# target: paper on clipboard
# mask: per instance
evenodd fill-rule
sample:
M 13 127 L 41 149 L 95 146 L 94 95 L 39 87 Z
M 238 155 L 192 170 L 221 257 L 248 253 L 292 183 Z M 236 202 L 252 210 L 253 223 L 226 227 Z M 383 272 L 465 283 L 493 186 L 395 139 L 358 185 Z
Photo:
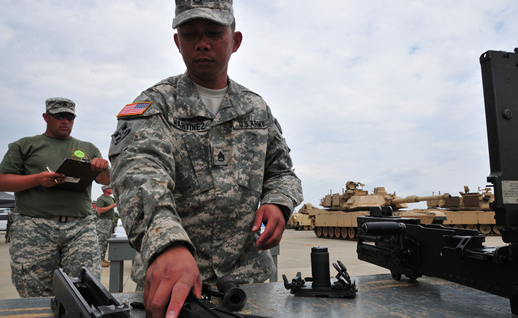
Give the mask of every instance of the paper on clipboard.
M 60 189 L 76 191 L 80 192 L 85 191 L 95 178 L 99 175 L 101 171 L 92 171 L 90 162 L 81 161 L 70 159 L 65 159 L 60 166 L 55 172 L 63 174 L 66 176 L 65 182 L 53 186 L 53 188 Z

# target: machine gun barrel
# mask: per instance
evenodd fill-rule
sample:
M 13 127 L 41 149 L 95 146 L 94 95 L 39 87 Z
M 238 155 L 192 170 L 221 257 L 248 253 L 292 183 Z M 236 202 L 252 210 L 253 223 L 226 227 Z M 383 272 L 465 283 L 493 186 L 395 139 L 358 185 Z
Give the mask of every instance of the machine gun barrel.
M 406 227 L 404 223 L 388 222 L 371 222 L 369 223 L 364 223 L 362 226 L 362 232 L 366 235 L 392 235 L 399 234 L 404 232 Z
M 404 203 L 410 203 L 426 201 L 431 200 L 435 200 L 446 199 L 452 197 L 448 194 L 443 194 L 443 195 L 423 196 L 422 197 L 414 195 L 408 196 L 404 198 L 396 198 L 391 200 L 392 205 Z

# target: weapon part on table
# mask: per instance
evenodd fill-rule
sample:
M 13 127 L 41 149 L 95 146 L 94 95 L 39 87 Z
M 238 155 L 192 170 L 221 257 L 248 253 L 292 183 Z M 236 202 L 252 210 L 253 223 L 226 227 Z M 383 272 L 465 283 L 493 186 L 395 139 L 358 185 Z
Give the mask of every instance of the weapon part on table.
M 336 279 L 331 285 L 329 265 L 329 255 L 327 247 L 312 247 L 311 252 L 311 259 L 312 277 L 301 278 L 301 272 L 298 272 L 295 278 L 293 278 L 291 284 L 287 279 L 286 275 L 282 275 L 284 281 L 284 285 L 286 289 L 290 290 L 290 293 L 299 296 L 332 297 L 344 297 L 351 298 L 356 296 L 357 290 L 355 282 L 351 280 L 346 268 L 342 262 L 333 263 L 333 267 L 339 272 L 335 277 Z M 311 285 L 306 285 L 306 282 L 311 282 Z
M 60 268 L 54 271 L 53 282 L 53 292 L 55 297 L 51 299 L 51 307 L 56 318 L 88 318 L 110 318 L 114 317 L 121 318 L 130 318 L 130 307 L 126 304 L 120 304 L 92 274 L 85 266 L 81 270 L 80 277 L 72 279 Z

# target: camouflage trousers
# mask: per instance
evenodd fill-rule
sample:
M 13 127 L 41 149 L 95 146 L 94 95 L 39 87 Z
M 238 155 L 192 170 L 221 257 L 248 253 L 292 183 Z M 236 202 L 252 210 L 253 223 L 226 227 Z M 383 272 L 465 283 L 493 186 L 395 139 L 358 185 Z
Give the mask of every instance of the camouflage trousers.
M 45 297 L 52 296 L 53 274 L 56 269 L 62 268 L 67 275 L 72 278 L 78 277 L 83 266 L 88 268 L 96 278 L 100 280 L 101 270 L 101 262 L 96 230 L 95 215 L 65 223 L 46 219 L 28 217 L 19 215 L 12 226 L 12 236 L 9 250 L 11 262 L 12 281 L 21 297 Z
M 107 248 L 108 242 L 107 240 L 111 237 L 113 229 L 113 220 L 111 219 L 97 219 L 96 225 L 97 233 L 98 240 L 99 244 L 101 259 L 105 259 Z

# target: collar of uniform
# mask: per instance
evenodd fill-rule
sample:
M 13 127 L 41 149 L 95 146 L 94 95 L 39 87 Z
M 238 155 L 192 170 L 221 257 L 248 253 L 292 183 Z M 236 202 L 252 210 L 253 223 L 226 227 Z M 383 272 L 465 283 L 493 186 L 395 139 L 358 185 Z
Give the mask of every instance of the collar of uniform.
M 214 118 L 203 103 L 194 85 L 186 71 L 180 78 L 177 84 L 174 117 L 182 119 L 199 117 Z M 229 79 L 227 94 L 223 100 L 220 111 L 214 120 L 213 124 L 215 124 L 231 120 L 237 117 L 244 115 L 253 111 L 253 106 L 245 96 L 240 86 L 235 82 Z
M 240 116 L 242 116 L 253 111 L 253 105 L 251 105 L 245 97 L 239 85 L 233 81 L 229 80 L 227 96 L 223 101 L 219 112 L 213 121 L 213 125 L 215 125 L 232 120 Z
M 228 94 L 231 104 L 235 109 L 237 116 L 241 116 L 249 113 L 253 111 L 254 107 L 249 101 L 249 99 L 245 97 L 242 87 L 235 82 L 229 79 L 229 87 Z
M 213 118 L 212 114 L 211 114 L 203 103 L 194 85 L 187 72 L 185 72 L 180 78 L 177 83 L 176 92 L 176 98 L 174 106 L 174 117 L 184 119 L 189 118 L 202 117 L 209 118 Z

